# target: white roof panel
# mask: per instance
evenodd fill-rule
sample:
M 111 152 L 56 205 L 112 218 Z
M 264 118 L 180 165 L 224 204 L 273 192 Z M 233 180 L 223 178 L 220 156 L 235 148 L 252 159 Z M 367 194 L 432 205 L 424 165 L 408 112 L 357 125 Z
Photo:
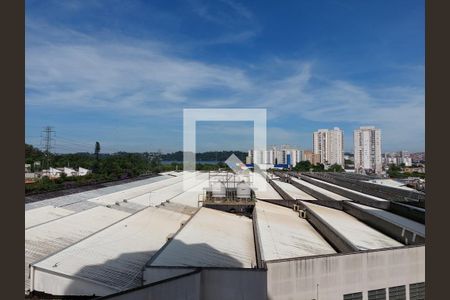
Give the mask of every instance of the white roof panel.
M 129 200 L 129 202 L 136 203 L 147 206 L 155 206 L 159 204 L 168 200 L 170 201 L 177 196 L 182 195 L 186 193 L 185 188 L 190 189 L 194 188 L 199 185 L 203 184 L 204 181 L 208 179 L 208 173 L 200 173 L 195 176 L 190 175 L 181 177 L 176 177 L 179 181 L 165 187 L 155 190 L 150 193 L 145 194 L 134 198 Z M 180 180 L 184 178 L 184 181 Z
M 283 199 L 273 187 L 268 183 L 264 177 L 257 173 L 253 173 L 254 175 L 253 180 L 254 180 L 251 186 L 255 193 L 255 195 L 256 199 L 267 200 L 283 200 Z
M 421 235 L 421 236 L 425 236 L 425 225 L 414 221 L 409 219 L 395 214 L 385 210 L 364 205 L 356 203 L 351 204 L 390 222 L 400 226 L 408 229 Z
M 378 197 L 360 192 L 347 188 L 337 185 L 324 181 L 316 179 L 317 178 L 310 178 L 311 180 L 315 182 L 319 182 L 323 184 L 327 185 L 331 187 L 335 187 L 345 191 L 359 195 L 362 195 L 368 198 L 370 198 L 374 200 L 384 202 L 388 202 L 388 200 Z
M 312 189 L 316 191 L 337 201 L 349 200 L 351 200 L 347 198 L 338 194 L 334 193 L 323 188 L 319 187 L 304 180 L 293 177 L 290 178 L 295 182 L 299 183 L 299 184 Z
M 202 207 L 174 238 L 171 240 L 149 266 L 184 266 L 207 267 L 235 267 L 250 268 L 256 265 L 255 249 L 252 224 L 252 220 L 249 218 L 228 213 L 213 209 Z
M 273 182 L 277 185 L 295 200 L 316 200 L 316 198 L 315 198 L 303 191 L 299 189 L 291 184 L 279 181 L 280 180 L 273 180 Z
M 256 226 L 259 236 L 262 259 L 266 261 L 270 260 L 335 253 L 335 251 L 317 231 L 311 226 L 307 220 L 299 217 L 299 213 L 291 209 L 262 201 L 257 201 L 255 206 L 256 214 Z
M 340 210 L 334 209 L 327 207 L 306 202 L 303 202 L 305 205 L 319 215 L 322 219 L 339 232 L 352 243 L 361 250 L 385 248 L 402 246 L 404 245 L 365 224 L 354 217 Z

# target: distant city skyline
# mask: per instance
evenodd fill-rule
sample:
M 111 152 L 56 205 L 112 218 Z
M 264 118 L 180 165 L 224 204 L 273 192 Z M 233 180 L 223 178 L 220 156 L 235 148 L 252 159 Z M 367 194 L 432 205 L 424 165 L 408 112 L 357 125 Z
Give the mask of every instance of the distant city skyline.
M 174 152 L 182 149 L 182 108 L 268 108 L 268 145 L 289 144 L 312 150 L 312 133 L 321 128 L 340 127 L 344 133 L 344 152 L 353 152 L 353 130 L 361 126 L 372 125 L 382 130 L 382 152 L 405 150 L 412 152 L 424 152 L 424 1 L 380 1 L 365 3 L 358 1 L 298 1 L 280 4 L 255 1 L 190 1 L 168 3 L 161 1 L 26 1 L 26 69 L 25 112 L 26 142 L 39 147 L 42 128 L 48 125 L 56 129 L 54 152 L 92 152 L 96 141 L 101 143 L 103 152 L 130 151 L 138 152 L 151 151 Z M 247 150 L 253 147 L 252 124 L 248 122 L 224 123 L 205 123 L 198 124 L 197 146 L 199 152 L 211 150 Z

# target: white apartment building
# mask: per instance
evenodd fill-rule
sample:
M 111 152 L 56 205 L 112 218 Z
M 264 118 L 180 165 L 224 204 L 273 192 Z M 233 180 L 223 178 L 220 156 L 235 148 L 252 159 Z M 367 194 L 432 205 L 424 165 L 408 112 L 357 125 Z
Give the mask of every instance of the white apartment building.
M 320 129 L 313 133 L 313 154 L 319 154 L 321 163 L 327 165 L 331 165 L 336 164 L 344 166 L 344 150 L 343 131 L 337 127 L 332 128 L 334 129 Z
M 354 150 L 355 168 L 355 172 L 360 173 L 374 172 L 378 174 L 382 173 L 381 145 L 381 130 L 372 126 L 363 126 L 358 129 L 354 130 Z
M 287 145 L 285 145 L 278 147 L 274 147 L 268 150 L 249 150 L 248 155 L 246 159 L 246 163 L 252 163 L 269 165 L 284 164 L 294 166 L 303 159 L 303 151 L 299 149 L 294 149 Z

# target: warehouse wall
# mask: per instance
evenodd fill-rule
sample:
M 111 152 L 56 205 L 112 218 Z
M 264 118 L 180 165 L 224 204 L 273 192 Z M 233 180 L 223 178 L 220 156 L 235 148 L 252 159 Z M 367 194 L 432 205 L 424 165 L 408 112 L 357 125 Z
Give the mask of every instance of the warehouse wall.
M 143 285 L 148 284 L 160 281 L 177 276 L 189 273 L 195 270 L 195 268 L 186 268 L 166 267 L 146 267 L 143 272 Z
M 267 287 L 268 299 L 285 299 L 310 300 L 314 299 L 327 300 L 342 300 L 344 294 L 363 292 L 363 299 L 367 299 L 367 291 L 384 288 L 388 294 L 387 288 L 395 286 L 406 285 L 425 281 L 425 246 L 411 246 L 411 247 L 373 251 L 368 251 L 359 253 L 343 254 L 306 258 L 272 261 L 267 261 Z
M 259 269 L 204 269 L 202 272 L 202 286 L 201 284 L 202 295 L 201 299 L 227 300 L 232 299 L 243 299 L 254 300 L 267 299 L 267 291 L 266 286 L 267 284 L 266 271 Z
M 199 300 L 200 296 L 201 274 L 199 272 L 181 277 L 174 280 L 169 280 L 155 285 L 137 289 L 134 290 L 105 297 L 105 299 L 124 300 L 152 300 L 167 299 L 176 300 L 180 299 L 187 300 Z
M 266 280 L 266 271 L 259 269 L 238 269 L 216 268 L 203 268 L 184 275 L 180 275 L 176 278 L 171 279 L 167 279 L 159 283 L 150 284 L 127 292 L 123 292 L 108 296 L 101 299 L 128 300 L 132 300 L 170 299 L 191 299 L 195 300 L 206 299 L 222 300 L 237 299 L 256 300 L 267 299 Z

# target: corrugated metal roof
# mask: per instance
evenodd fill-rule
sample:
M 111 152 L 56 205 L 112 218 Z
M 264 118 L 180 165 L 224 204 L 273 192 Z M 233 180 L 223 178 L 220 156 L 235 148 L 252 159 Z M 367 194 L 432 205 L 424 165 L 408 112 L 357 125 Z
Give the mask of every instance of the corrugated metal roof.
M 307 220 L 299 217 L 299 213 L 292 210 L 292 209 L 261 201 L 257 201 L 255 206 L 256 214 L 256 226 L 259 236 L 262 259 L 266 261 L 269 260 L 325 254 L 335 253 L 335 251 L 317 231 L 311 226 Z
M 160 181 L 126 190 L 120 191 L 113 193 L 94 198 L 88 199 L 88 201 L 103 205 L 112 205 L 118 202 L 123 202 L 123 200 L 132 201 L 148 206 L 148 195 L 150 192 L 163 190 L 170 189 L 174 186 L 178 186 L 182 183 L 183 179 L 189 178 L 193 175 L 184 175 L 186 176 L 172 177 Z M 144 204 L 136 200 L 142 198 L 147 200 Z
M 294 199 L 299 200 L 316 200 L 316 198 L 315 198 L 301 190 L 294 186 L 288 183 L 282 182 L 278 180 L 273 180 L 273 182 L 286 192 L 289 195 Z
M 64 207 L 69 210 L 78 211 L 83 210 L 78 208 L 78 202 L 114 193 L 131 189 L 142 186 L 148 185 L 156 182 L 161 181 L 168 179 L 173 177 L 165 176 L 156 176 L 158 177 L 153 177 L 117 185 L 110 186 L 103 188 L 62 196 L 25 204 L 25 210 L 33 209 L 38 207 L 47 206 Z
M 291 177 L 292 180 L 304 186 L 312 189 L 316 191 L 337 201 L 349 200 L 351 200 L 345 197 L 329 191 L 325 189 L 312 184 L 304 180 Z
M 414 221 L 407 218 L 403 217 L 382 209 L 371 207 L 364 205 L 356 203 L 351 204 L 362 209 L 381 218 L 417 233 L 421 235 L 421 236 L 425 236 L 425 225 Z
M 25 230 L 25 289 L 29 288 L 28 269 L 28 265 L 35 262 L 72 244 L 128 216 L 130 214 L 100 206 L 77 213 Z
M 252 189 L 254 190 L 256 199 L 267 200 L 283 200 L 283 199 L 273 187 L 268 183 L 264 177 L 257 173 L 254 173 L 253 182 L 251 185 Z
M 62 276 L 73 276 L 84 278 L 97 283 L 115 287 L 122 290 L 138 286 L 142 284 L 142 269 L 155 252 L 165 244 L 169 235 L 175 233 L 190 215 L 165 208 L 149 207 L 70 247 L 47 258 L 36 264 L 36 266 L 58 273 Z
M 184 177 L 183 175 L 184 181 L 180 181 L 159 189 L 152 191 L 149 195 L 149 193 L 139 196 L 129 200 L 129 202 L 136 203 L 147 206 L 155 206 L 159 204 L 168 200 L 170 201 L 174 198 L 186 194 L 186 189 L 190 189 L 194 188 L 199 185 L 208 180 L 208 173 L 202 173 L 195 176 L 189 175 Z
M 204 189 L 208 187 L 209 186 L 209 182 L 208 178 L 204 178 L 206 179 L 201 183 L 200 184 L 193 187 L 187 191 L 170 199 L 171 204 L 172 203 L 176 203 L 193 207 L 198 207 L 198 205 L 199 195 L 203 195 Z
M 62 208 L 50 206 L 41 207 L 25 211 L 25 229 L 53 220 L 75 213 L 73 211 Z
M 303 202 L 305 205 L 316 213 L 326 222 L 339 232 L 358 248 L 362 250 L 371 249 L 375 249 L 402 246 L 404 245 L 365 224 L 354 217 L 342 211 L 323 206 L 305 202 Z
M 319 180 L 315 178 L 311 178 L 309 179 L 315 182 L 319 182 L 326 185 L 333 187 L 336 187 L 345 191 L 359 195 L 362 195 L 366 197 L 377 201 L 384 202 L 388 202 L 388 200 L 378 197 L 360 192 L 350 189 L 337 185 L 321 180 Z
M 255 248 L 252 225 L 252 220 L 246 217 L 232 214 L 212 209 L 202 207 L 198 212 L 166 246 L 150 264 L 150 266 L 184 266 L 207 267 L 237 267 L 250 268 L 256 266 Z

